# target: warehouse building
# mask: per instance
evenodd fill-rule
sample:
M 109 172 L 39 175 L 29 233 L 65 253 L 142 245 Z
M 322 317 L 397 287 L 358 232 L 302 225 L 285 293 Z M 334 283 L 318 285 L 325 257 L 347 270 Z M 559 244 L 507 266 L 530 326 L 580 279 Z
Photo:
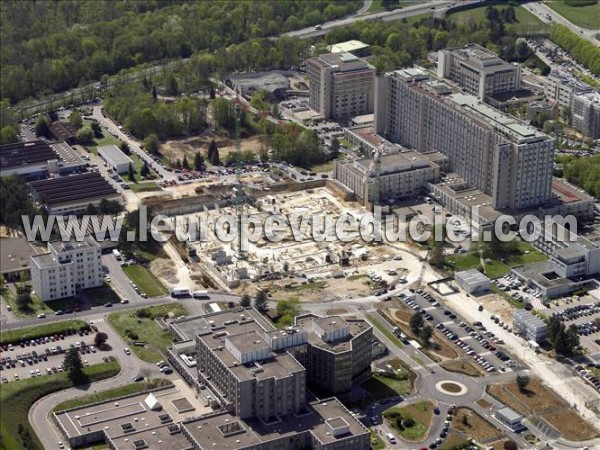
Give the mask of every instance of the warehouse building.
M 489 291 L 491 286 L 490 279 L 485 275 L 476 269 L 471 269 L 465 271 L 457 272 L 455 275 L 455 279 L 458 285 L 468 293 L 471 294 L 481 294 Z
M 28 179 L 37 179 L 44 178 L 50 175 L 62 175 L 84 171 L 87 164 L 76 151 L 64 142 L 49 144 L 43 141 L 30 141 L 8 144 L 0 146 L 0 176 L 21 176 Z
M 97 149 L 98 155 L 104 159 L 107 164 L 114 170 L 119 174 L 127 173 L 130 165 L 133 165 L 133 161 L 126 155 L 115 145 L 108 145 L 104 146 L 99 146 Z
M 90 173 L 79 174 L 56 178 L 32 182 L 29 185 L 32 191 L 33 197 L 42 204 L 49 214 L 62 215 L 79 214 L 84 212 L 89 203 L 96 206 L 103 200 L 121 201 L 120 195 L 99 172 L 88 172 Z
M 63 122 L 57 121 L 50 124 L 50 131 L 51 133 L 57 141 L 63 141 L 70 145 L 74 145 L 77 144 L 77 127 L 68 122 Z
M 543 320 L 526 310 L 516 310 L 513 316 L 513 329 L 522 337 L 528 341 L 531 340 L 540 343 L 545 339 L 547 332 L 547 325 Z

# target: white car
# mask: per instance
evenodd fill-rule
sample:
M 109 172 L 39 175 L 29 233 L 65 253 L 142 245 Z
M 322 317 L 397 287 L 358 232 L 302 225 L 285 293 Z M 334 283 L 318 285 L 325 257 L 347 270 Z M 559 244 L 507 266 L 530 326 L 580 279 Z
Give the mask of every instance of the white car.
M 130 349 L 126 347 L 125 346 L 124 351 L 126 355 L 130 355 L 131 353 Z

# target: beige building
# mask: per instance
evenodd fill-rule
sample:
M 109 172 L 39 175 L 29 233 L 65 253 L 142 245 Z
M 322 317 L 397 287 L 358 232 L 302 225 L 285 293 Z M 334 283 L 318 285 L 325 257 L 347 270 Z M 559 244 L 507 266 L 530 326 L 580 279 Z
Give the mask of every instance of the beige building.
M 358 198 L 364 202 L 373 202 L 373 196 L 375 191 L 377 178 L 379 182 L 379 192 L 380 200 L 384 202 L 389 199 L 399 199 L 418 195 L 419 191 L 426 188 L 428 183 L 438 180 L 440 176 L 440 166 L 430 160 L 427 155 L 403 149 L 402 152 L 381 155 L 379 177 L 376 170 L 372 170 L 367 178 L 367 174 L 372 163 L 372 158 L 358 159 L 354 161 L 336 160 L 334 164 L 333 177 L 354 192 Z M 432 156 L 443 156 L 436 153 Z
M 48 243 L 48 253 L 44 254 L 31 256 L 31 277 L 33 289 L 43 301 L 47 301 L 74 296 L 78 290 L 102 286 L 102 275 L 101 248 L 94 238 L 88 235 L 81 242 L 74 240 L 68 242 L 56 241 Z
M 333 395 L 349 392 L 352 386 L 352 382 L 359 378 L 363 380 L 369 378 L 371 374 L 371 343 L 373 335 L 371 326 L 362 319 L 346 320 L 339 316 L 320 317 L 313 314 L 307 314 L 296 318 L 296 325 L 306 332 L 308 337 L 308 347 L 294 353 L 296 357 L 303 366 L 307 368 L 307 380 L 310 386 Z
M 523 125 L 515 119 L 483 103 L 476 97 L 462 93 L 437 80 L 433 79 L 422 69 L 412 68 L 388 73 L 378 79 L 376 85 L 376 100 L 375 131 L 391 141 L 423 153 L 435 151 L 447 156 L 450 169 L 461 175 L 467 184 L 477 188 L 490 197 L 494 209 L 520 209 L 544 204 L 551 196 L 554 144 L 553 139 L 531 127 Z
M 318 112 L 325 118 L 340 119 L 345 119 L 374 112 L 374 96 L 375 68 L 350 53 L 329 53 L 308 60 L 306 65 L 310 91 L 309 98 L 309 107 Z
M 572 126 L 585 135 L 593 139 L 600 139 L 600 93 L 595 91 L 592 92 L 574 95 L 572 101 Z
M 443 49 L 438 52 L 438 77 L 446 78 L 455 82 L 466 92 L 477 97 L 483 101 L 496 94 L 520 90 L 520 67 L 506 62 L 495 53 L 477 44 L 469 44 L 463 47 L 452 49 Z
M 553 72 L 545 79 L 544 92 L 547 99 L 554 101 L 562 108 L 571 107 L 573 98 L 573 96 L 580 94 L 592 92 L 591 87 L 585 83 L 582 82 L 570 74 L 561 72 Z

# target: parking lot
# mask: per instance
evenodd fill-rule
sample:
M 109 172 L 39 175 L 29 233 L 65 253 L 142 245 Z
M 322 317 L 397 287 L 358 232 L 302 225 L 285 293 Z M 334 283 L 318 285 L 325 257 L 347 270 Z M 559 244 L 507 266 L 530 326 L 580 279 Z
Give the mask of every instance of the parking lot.
M 114 356 L 114 350 L 106 351 L 99 351 L 94 346 L 94 340 L 95 332 L 91 332 L 67 336 L 63 334 L 45 338 L 41 338 L 12 346 L 12 350 L 0 350 L 0 376 L 3 383 L 11 382 L 35 376 L 42 376 L 62 372 L 62 366 L 65 354 L 68 349 L 76 347 L 80 349 L 82 362 L 86 365 L 98 364 L 109 356 Z
M 486 330 L 479 321 L 469 325 L 453 312 L 443 307 L 433 295 L 420 289 L 414 299 L 404 296 L 404 302 L 416 312 L 423 314 L 424 318 L 447 340 L 451 341 L 484 370 L 490 373 L 497 371 L 510 371 L 516 367 L 516 363 L 502 348 L 503 342 L 491 332 Z
M 581 344 L 588 352 L 588 357 L 600 363 L 600 302 L 590 296 L 579 297 L 573 296 L 562 300 L 558 302 L 558 306 L 551 308 L 548 312 L 553 315 L 557 315 L 567 328 L 574 324 L 577 328 Z

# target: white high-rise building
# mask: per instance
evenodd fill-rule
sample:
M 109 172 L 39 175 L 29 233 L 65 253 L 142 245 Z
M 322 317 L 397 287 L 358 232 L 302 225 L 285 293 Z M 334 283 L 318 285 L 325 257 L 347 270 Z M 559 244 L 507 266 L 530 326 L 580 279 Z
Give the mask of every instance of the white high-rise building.
M 69 242 L 55 241 L 48 243 L 48 253 L 31 257 L 31 277 L 33 289 L 43 301 L 47 301 L 74 296 L 78 290 L 102 286 L 102 276 L 101 247 L 92 236 L 85 236 L 84 240 L 80 242 L 74 240 Z
M 431 77 L 424 70 L 413 68 L 388 73 L 376 80 L 375 131 L 389 140 L 422 153 L 439 152 L 446 156 L 451 170 L 461 175 L 468 184 L 479 189 L 492 199 L 492 207 L 496 209 L 519 209 L 542 205 L 551 198 L 554 140 L 532 127 L 521 124 L 518 120 L 487 105 L 474 96 L 463 93 L 445 83 Z

